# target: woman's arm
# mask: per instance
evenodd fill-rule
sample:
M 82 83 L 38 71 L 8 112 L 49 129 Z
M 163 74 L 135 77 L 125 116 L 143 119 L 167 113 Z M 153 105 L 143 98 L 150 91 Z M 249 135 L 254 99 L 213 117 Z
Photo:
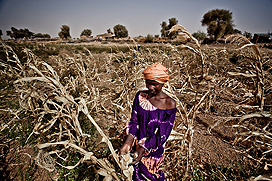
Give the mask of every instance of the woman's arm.
M 124 144 L 123 145 L 120 150 L 120 154 L 123 155 L 123 154 L 127 154 L 131 149 L 135 140 L 136 136 L 138 132 L 138 127 L 139 122 L 137 117 L 138 105 L 138 96 L 139 94 L 137 93 L 134 99 L 132 109 L 131 118 L 127 126 L 127 135 L 128 135 L 126 139 Z

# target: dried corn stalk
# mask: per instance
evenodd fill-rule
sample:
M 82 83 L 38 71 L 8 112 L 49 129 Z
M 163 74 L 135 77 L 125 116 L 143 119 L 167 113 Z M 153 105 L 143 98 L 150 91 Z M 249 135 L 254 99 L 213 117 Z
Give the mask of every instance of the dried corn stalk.
M 248 47 L 252 47 L 253 53 L 254 54 L 251 53 L 241 52 L 245 60 L 243 60 L 246 64 L 246 59 L 250 60 L 252 62 L 249 62 L 251 65 L 252 70 L 249 70 L 250 73 L 229 72 L 230 75 L 238 76 L 239 75 L 247 77 L 252 77 L 252 78 L 256 77 L 256 90 L 255 97 L 261 111 L 263 110 L 264 102 L 264 76 L 262 62 L 260 52 L 256 44 L 251 43 L 247 38 L 242 35 L 238 34 L 236 35 L 232 35 L 228 37 L 227 37 L 226 41 L 231 38 L 231 43 L 237 42 L 237 44 L 241 47 L 236 50 L 240 51 L 247 48 Z
M 116 173 L 112 162 L 115 162 L 116 167 L 122 167 L 127 164 L 126 159 L 120 162 L 111 143 L 117 136 L 108 137 L 106 128 L 100 127 L 97 120 L 102 118 L 116 128 L 116 135 L 122 132 L 130 118 L 132 103 L 136 92 L 145 88 L 142 70 L 154 62 L 160 62 L 168 68 L 170 80 L 163 88 L 166 93 L 176 100 L 178 110 L 174 127 L 167 144 L 165 158 L 165 172 L 168 179 L 174 179 L 173 170 L 189 170 L 189 159 L 192 155 L 192 141 L 194 129 L 193 125 L 197 114 L 201 111 L 208 111 L 220 92 L 217 88 L 229 94 L 228 89 L 243 91 L 245 85 L 237 80 L 230 78 L 225 79 L 217 75 L 213 77 L 208 75 L 209 69 L 215 69 L 219 74 L 220 56 L 224 60 L 228 60 L 227 50 L 210 50 L 202 49 L 196 39 L 181 25 L 177 25 L 170 31 L 176 31 L 184 33 L 192 39 L 196 46 L 183 45 L 179 46 L 166 45 L 163 49 L 158 47 L 143 47 L 135 53 L 132 46 L 129 52 L 124 53 L 119 50 L 115 53 L 92 54 L 87 48 L 83 50 L 89 53 L 63 54 L 49 57 L 52 64 L 40 61 L 30 50 L 24 49 L 27 56 L 27 62 L 23 65 L 10 47 L 5 46 L 9 62 L 13 64 L 3 64 L 5 72 L 17 76 L 15 86 L 20 96 L 20 103 L 22 108 L 32 111 L 36 118 L 31 136 L 39 136 L 45 133 L 48 135 L 46 142 L 38 146 L 42 149 L 36 161 L 49 169 L 53 169 L 57 163 L 56 158 L 60 160 L 68 160 L 63 155 L 64 150 L 75 150 L 81 154 L 82 158 L 79 162 L 72 166 L 59 163 L 69 169 L 74 167 L 84 161 L 99 165 L 100 169 L 98 173 L 105 176 L 105 179 L 118 179 L 115 177 L 130 178 L 132 171 L 128 169 L 123 169 L 122 173 Z M 84 114 L 102 137 L 101 142 L 107 143 L 109 149 L 114 160 L 102 159 L 95 157 L 96 153 L 86 151 L 86 139 L 93 137 L 85 132 L 79 117 L 80 113 Z M 238 74 L 262 78 L 262 73 L 253 72 Z M 182 163 L 181 158 L 187 158 L 187 164 Z M 211 53 L 213 51 L 210 57 L 206 55 Z M 242 103 L 235 106 L 243 106 Z M 182 168 L 185 164 L 188 168 Z

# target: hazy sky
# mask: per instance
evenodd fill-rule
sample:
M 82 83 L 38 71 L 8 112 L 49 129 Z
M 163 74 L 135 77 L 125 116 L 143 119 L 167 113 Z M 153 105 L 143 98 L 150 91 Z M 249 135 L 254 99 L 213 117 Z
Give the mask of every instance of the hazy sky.
M 272 32 L 272 0 L 0 0 L 0 28 L 3 33 L 2 39 L 9 39 L 6 35 L 6 31 L 11 30 L 11 26 L 19 29 L 26 28 L 35 33 L 50 34 L 51 37 L 57 37 L 62 25 L 68 25 L 70 28 L 70 33 L 73 38 L 78 38 L 83 29 L 91 29 L 93 37 L 98 34 L 106 33 L 109 28 L 113 31 L 113 27 L 118 24 L 124 25 L 127 29 L 130 37 L 135 37 L 139 35 L 146 36 L 147 34 L 156 35 L 160 34 L 161 29 L 160 24 L 164 21 L 168 23 L 169 18 L 176 18 L 181 25 L 188 29 L 191 34 L 199 30 L 206 32 L 206 27 L 202 27 L 200 22 L 204 14 L 209 11 L 216 8 L 230 10 L 233 14 L 233 19 L 237 29 L 243 32 L 246 31 L 252 33 L 267 33 L 269 29 Z

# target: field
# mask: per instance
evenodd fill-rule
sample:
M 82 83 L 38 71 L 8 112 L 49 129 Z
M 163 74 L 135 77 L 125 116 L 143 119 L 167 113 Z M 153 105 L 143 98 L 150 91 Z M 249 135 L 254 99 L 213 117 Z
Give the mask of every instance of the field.
M 130 118 L 132 103 L 137 91 L 145 89 L 144 79 L 142 73 L 143 69 L 154 62 L 160 62 L 167 67 L 170 77 L 169 82 L 165 84 L 164 91 L 176 100 L 178 110 L 173 131 L 167 143 L 164 164 L 164 172 L 168 180 L 242 180 L 265 177 L 271 172 L 271 154 L 272 134 L 270 125 L 272 108 L 271 88 L 272 78 L 272 53 L 270 49 L 261 48 L 248 42 L 243 36 L 230 37 L 230 43 L 206 45 L 199 45 L 197 41 L 192 41 L 186 45 L 158 44 L 141 44 L 140 51 L 134 51 L 135 43 L 118 43 L 98 42 L 90 44 L 20 44 L 6 43 L 1 45 L 1 107 L 0 111 L 1 119 L 0 150 L 1 172 L 3 180 L 104 180 L 121 180 L 125 179 L 124 165 L 120 162 L 117 153 L 124 139 L 124 133 L 125 127 Z

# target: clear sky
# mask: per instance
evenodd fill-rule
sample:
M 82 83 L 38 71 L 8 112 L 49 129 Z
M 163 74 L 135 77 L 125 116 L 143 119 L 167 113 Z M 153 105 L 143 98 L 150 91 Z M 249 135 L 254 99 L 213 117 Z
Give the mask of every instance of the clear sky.
M 11 30 L 12 26 L 18 29 L 26 28 L 35 33 L 50 34 L 51 37 L 58 37 L 58 33 L 62 25 L 68 25 L 70 28 L 70 33 L 73 38 L 79 38 L 81 32 L 85 29 L 91 29 L 93 37 L 98 34 L 106 33 L 109 28 L 113 31 L 113 27 L 118 24 L 124 25 L 127 29 L 130 37 L 135 37 L 140 35 L 147 36 L 147 34 L 156 35 L 160 35 L 160 24 L 164 21 L 168 23 L 169 18 L 176 18 L 181 25 L 188 29 L 191 34 L 199 30 L 206 32 L 206 27 L 202 27 L 200 22 L 204 14 L 209 11 L 216 8 L 230 10 L 233 14 L 233 19 L 236 28 L 243 32 L 246 31 L 252 33 L 267 33 L 269 29 L 272 32 L 272 0 L 0 0 L 0 28 L 3 33 L 2 39 L 8 39 L 5 32 Z

